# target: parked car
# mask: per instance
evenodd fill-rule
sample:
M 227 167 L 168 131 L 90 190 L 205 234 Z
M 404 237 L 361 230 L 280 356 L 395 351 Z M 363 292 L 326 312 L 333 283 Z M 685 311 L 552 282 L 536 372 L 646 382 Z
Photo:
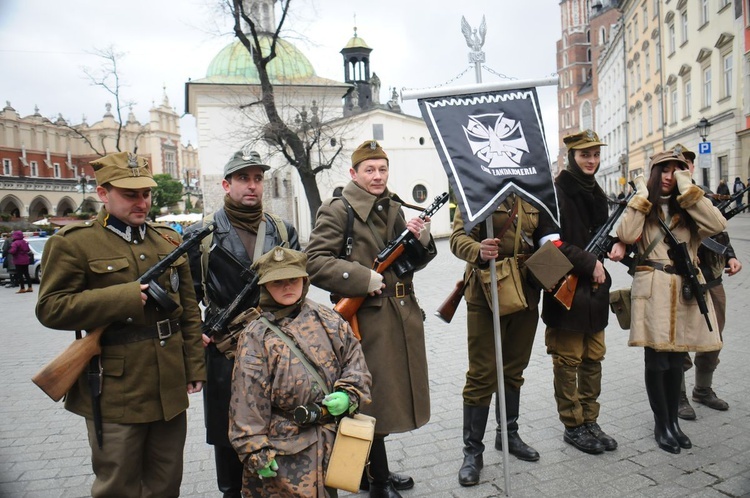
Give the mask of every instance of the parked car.
M 32 236 L 26 238 L 27 241 L 31 249 L 35 256 L 35 262 L 29 266 L 29 274 L 34 282 L 39 283 L 41 278 L 41 261 L 43 254 L 44 245 L 49 238 L 47 237 Z M 8 280 L 10 276 L 7 269 L 2 267 L 3 258 L 0 255 L 0 281 L 4 280 Z

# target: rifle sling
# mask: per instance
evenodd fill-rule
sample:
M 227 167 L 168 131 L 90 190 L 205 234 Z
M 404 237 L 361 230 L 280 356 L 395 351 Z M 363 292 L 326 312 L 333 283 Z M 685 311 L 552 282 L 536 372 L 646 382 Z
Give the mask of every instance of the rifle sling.
M 327 387 L 326 383 L 307 358 L 298 347 L 293 340 L 276 325 L 263 316 L 258 318 L 283 341 L 300 361 L 311 376 L 321 389 L 326 395 L 330 394 L 330 391 Z

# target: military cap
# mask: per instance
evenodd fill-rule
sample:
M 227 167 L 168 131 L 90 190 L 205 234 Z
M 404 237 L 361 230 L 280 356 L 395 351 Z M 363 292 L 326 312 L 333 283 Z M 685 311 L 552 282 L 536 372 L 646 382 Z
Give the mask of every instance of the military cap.
M 674 148 L 674 151 L 681 153 L 684 157 L 684 158 L 693 162 L 695 161 L 696 155 L 695 153 L 691 151 L 686 147 L 681 144 L 677 144 Z
M 247 146 L 241 150 L 236 152 L 225 166 L 224 169 L 224 177 L 226 178 L 235 172 L 248 167 L 258 167 L 265 171 L 269 170 L 270 166 L 262 163 L 260 154 L 258 152 L 249 150 Z
M 257 272 L 259 279 L 259 285 L 272 281 L 309 276 L 306 271 L 307 255 L 301 252 L 279 246 L 273 249 L 262 256 L 254 263 L 252 268 Z
M 388 156 L 376 140 L 367 140 L 356 148 L 351 157 L 352 161 L 352 167 L 355 167 L 364 160 L 373 159 L 386 159 L 388 162 Z
M 567 258 L 552 241 L 548 241 L 531 256 L 527 259 L 525 264 L 533 278 L 546 290 L 550 290 L 574 267 Z
M 569 150 L 585 149 L 597 146 L 606 146 L 607 144 L 600 141 L 599 136 L 592 130 L 588 129 L 577 133 L 565 136 L 563 139 L 564 143 Z
M 97 183 L 100 186 L 107 184 L 120 188 L 135 189 L 152 187 L 156 187 L 157 183 L 153 180 L 153 176 L 147 160 L 129 152 L 117 152 L 119 153 L 109 154 L 90 163 L 94 170 Z
M 688 165 L 686 160 L 682 153 L 675 148 L 655 154 L 651 159 L 649 167 L 651 169 L 658 164 L 672 161 L 676 161 L 682 165 L 680 165 L 681 169 L 688 169 Z

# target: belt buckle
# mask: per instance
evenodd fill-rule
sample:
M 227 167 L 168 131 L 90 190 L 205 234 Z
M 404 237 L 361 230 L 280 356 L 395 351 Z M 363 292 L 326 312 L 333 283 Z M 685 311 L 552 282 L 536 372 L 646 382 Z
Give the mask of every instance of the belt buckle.
M 156 323 L 158 339 L 163 340 L 169 338 L 172 334 L 171 327 L 171 323 L 169 319 L 165 319 Z M 162 326 L 165 326 L 166 332 L 162 332 Z
M 405 289 L 405 285 L 401 282 L 397 282 L 395 286 L 395 297 L 400 298 L 402 298 L 406 296 Z

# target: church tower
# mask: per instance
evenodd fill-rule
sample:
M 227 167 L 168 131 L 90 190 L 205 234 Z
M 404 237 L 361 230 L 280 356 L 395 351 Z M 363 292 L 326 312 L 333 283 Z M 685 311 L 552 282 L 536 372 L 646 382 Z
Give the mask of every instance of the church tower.
M 354 88 L 350 89 L 345 96 L 344 109 L 344 115 L 348 116 L 371 108 L 373 104 L 373 91 L 370 73 L 370 54 L 372 50 L 362 38 L 358 37 L 356 26 L 353 36 L 340 52 L 344 59 L 344 82 L 354 85 Z M 374 100 L 379 101 L 377 95 Z M 377 86 L 379 91 L 379 79 Z

